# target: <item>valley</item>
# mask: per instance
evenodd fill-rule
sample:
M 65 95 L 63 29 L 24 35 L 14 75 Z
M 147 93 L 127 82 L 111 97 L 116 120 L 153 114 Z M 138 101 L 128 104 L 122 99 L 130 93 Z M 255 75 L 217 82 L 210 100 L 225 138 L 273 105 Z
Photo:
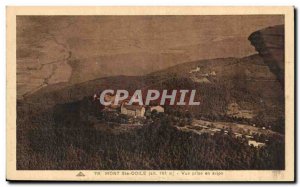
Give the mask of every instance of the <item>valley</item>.
M 58 170 L 95 169 L 215 169 L 229 170 L 236 169 L 258 170 L 263 169 L 280 170 L 285 168 L 284 156 L 285 144 L 285 111 L 284 92 L 282 84 L 281 58 L 271 58 L 273 50 L 264 51 L 263 38 L 264 34 L 281 30 L 282 26 L 278 26 L 249 38 L 254 40 L 258 53 L 251 54 L 243 57 L 229 57 L 183 61 L 183 59 L 172 56 L 172 60 L 168 64 L 155 69 L 140 71 L 141 66 L 135 70 L 141 73 L 135 73 L 119 68 L 121 72 L 105 74 L 105 68 L 90 72 L 86 69 L 80 74 L 83 63 L 81 58 L 74 59 L 75 52 L 71 55 L 64 49 L 59 53 L 64 64 L 67 60 L 72 68 L 72 76 L 68 70 L 64 73 L 63 68 L 59 68 L 59 64 L 46 64 L 42 67 L 53 67 L 55 71 L 38 72 L 38 77 L 32 72 L 27 76 L 28 80 L 32 76 L 43 81 L 42 85 L 35 89 L 36 85 L 24 86 L 26 82 L 19 82 L 18 89 L 22 95 L 25 90 L 34 90 L 17 98 L 17 169 L 43 170 L 54 169 Z M 138 90 L 145 94 L 148 90 L 196 90 L 194 101 L 200 101 L 200 105 L 164 105 L 159 107 L 159 103 L 154 102 L 147 108 L 143 106 L 127 107 L 121 106 L 108 108 L 102 105 L 97 98 L 106 89 L 117 90 L 127 90 L 129 95 Z M 56 73 L 64 75 L 63 79 L 59 79 L 53 82 Z M 25 67 L 21 66 L 18 72 L 22 74 Z M 271 61 L 278 65 L 270 67 Z M 77 43 L 74 37 L 70 42 Z M 150 108 L 156 106 L 156 111 Z M 276 37 L 281 37 L 280 32 Z M 118 66 L 118 62 L 112 66 Z M 100 75 L 97 71 L 104 73 Z

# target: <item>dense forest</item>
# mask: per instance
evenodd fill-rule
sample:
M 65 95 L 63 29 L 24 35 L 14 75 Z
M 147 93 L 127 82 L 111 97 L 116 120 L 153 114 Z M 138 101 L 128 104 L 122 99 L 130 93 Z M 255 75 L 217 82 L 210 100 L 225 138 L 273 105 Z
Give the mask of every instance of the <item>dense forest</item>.
M 205 134 L 199 135 L 189 132 L 182 132 L 175 128 L 176 124 L 166 115 L 157 115 L 151 122 L 144 125 L 140 128 L 132 129 L 125 132 L 117 132 L 117 123 L 108 124 L 102 123 L 103 117 L 96 106 L 86 98 L 84 100 L 65 104 L 60 104 L 44 112 L 40 112 L 37 108 L 29 107 L 31 115 L 22 114 L 28 118 L 18 118 L 17 141 L 17 169 L 124 169 L 222 169 L 226 170 L 237 169 L 284 169 L 284 144 L 283 140 L 271 138 L 266 147 L 260 148 L 250 147 L 244 139 L 237 139 L 229 135 L 225 135 L 221 133 L 217 133 L 213 135 Z

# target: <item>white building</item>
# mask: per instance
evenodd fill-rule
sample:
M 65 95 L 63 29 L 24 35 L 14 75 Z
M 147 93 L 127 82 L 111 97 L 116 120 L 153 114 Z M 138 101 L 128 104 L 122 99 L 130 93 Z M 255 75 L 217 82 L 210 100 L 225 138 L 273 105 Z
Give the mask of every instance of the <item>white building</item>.
M 265 143 L 254 141 L 256 140 L 250 140 L 249 139 L 248 144 L 250 147 L 251 145 L 257 148 L 260 148 L 265 146 Z
M 191 70 L 189 73 L 199 72 L 200 71 L 200 67 L 198 65 L 196 68 Z
M 150 108 L 151 113 L 154 109 L 155 110 L 159 113 L 163 113 L 164 112 L 164 108 L 163 107 L 158 105 L 159 106 L 154 106 L 150 107 Z
M 144 117 L 145 112 L 145 108 L 144 106 L 136 105 L 130 105 L 122 104 L 121 109 L 121 113 L 129 116 L 138 117 Z

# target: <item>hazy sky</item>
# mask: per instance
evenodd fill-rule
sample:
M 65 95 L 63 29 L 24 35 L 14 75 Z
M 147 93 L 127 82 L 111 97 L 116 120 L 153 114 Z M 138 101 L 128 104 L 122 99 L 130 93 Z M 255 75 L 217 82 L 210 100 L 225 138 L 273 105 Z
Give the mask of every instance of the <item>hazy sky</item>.
M 105 76 L 124 75 L 140 75 L 163 69 L 177 64 L 196 60 L 226 57 L 243 57 L 257 52 L 248 40 L 248 36 L 255 31 L 271 26 L 285 23 L 283 16 L 275 16 L 270 16 L 17 16 L 17 79 L 20 92 L 31 92 L 44 86 L 62 82 L 77 83 Z

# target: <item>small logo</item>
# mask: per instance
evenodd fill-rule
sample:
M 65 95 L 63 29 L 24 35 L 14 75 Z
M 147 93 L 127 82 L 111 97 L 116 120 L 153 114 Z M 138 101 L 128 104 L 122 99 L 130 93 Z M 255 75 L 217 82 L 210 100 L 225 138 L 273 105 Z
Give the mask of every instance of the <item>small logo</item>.
M 80 177 L 84 177 L 85 175 L 81 172 L 80 172 L 75 176 Z

